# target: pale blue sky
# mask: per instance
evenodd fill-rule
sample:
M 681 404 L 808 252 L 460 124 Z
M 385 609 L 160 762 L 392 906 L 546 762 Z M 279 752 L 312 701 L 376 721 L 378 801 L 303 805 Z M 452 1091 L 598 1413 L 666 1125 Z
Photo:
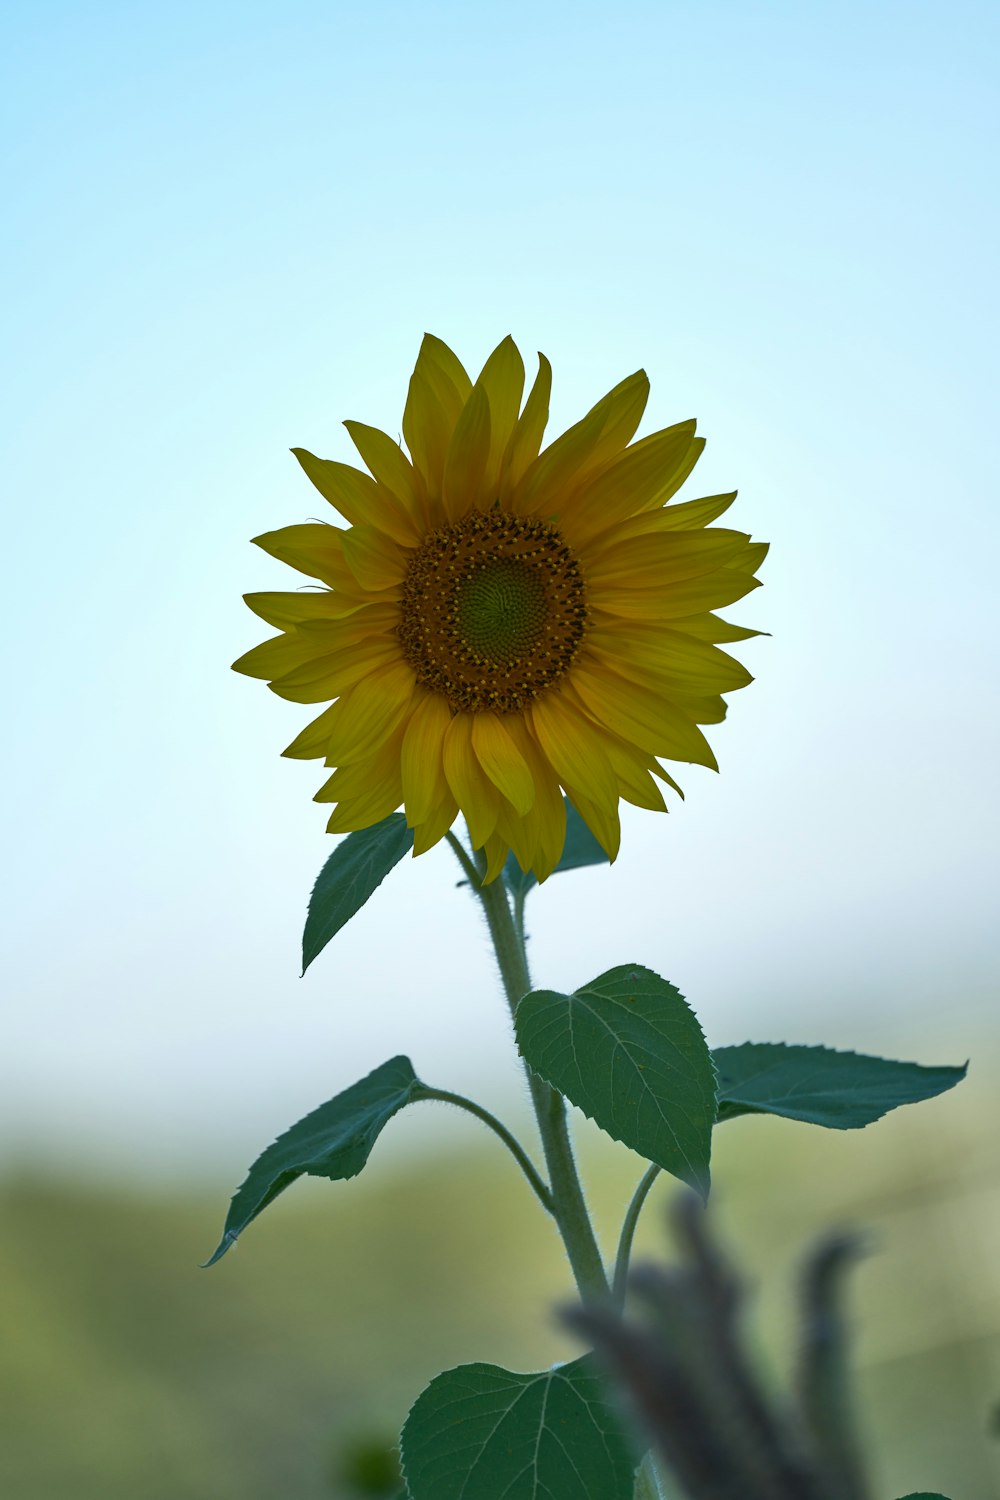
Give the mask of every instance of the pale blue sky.
M 405 867 L 302 982 L 295 962 L 305 896 L 328 850 L 314 768 L 278 759 L 303 714 L 227 668 L 262 633 L 239 594 L 295 582 L 247 539 L 322 509 L 287 450 L 292 444 L 348 459 L 348 416 L 396 430 L 421 331 L 431 328 L 475 367 L 506 332 L 554 361 L 553 434 L 639 364 L 653 382 L 647 429 L 695 415 L 710 444 L 688 494 L 740 487 L 734 522 L 773 543 L 763 589 L 730 615 L 774 632 L 741 652 L 759 681 L 733 698 L 729 723 L 713 733 L 723 773 L 679 772 L 689 798 L 667 819 L 629 815 L 620 865 L 555 881 L 534 899 L 538 979 L 567 988 L 620 961 L 645 961 L 681 986 L 715 1042 L 782 1036 L 920 1054 L 951 1023 L 944 1062 L 972 1054 L 994 1011 L 998 729 L 996 653 L 997 9 L 986 4 L 293 4 L 9 4 L 3 23 L 5 360 L 6 601 L 7 975 L 12 982 L 0 1110 L 10 1152 L 117 1150 L 180 1168 L 200 1139 L 237 1164 L 292 1117 L 399 1049 L 432 1081 L 503 1102 L 516 1076 L 481 936 L 443 854 Z

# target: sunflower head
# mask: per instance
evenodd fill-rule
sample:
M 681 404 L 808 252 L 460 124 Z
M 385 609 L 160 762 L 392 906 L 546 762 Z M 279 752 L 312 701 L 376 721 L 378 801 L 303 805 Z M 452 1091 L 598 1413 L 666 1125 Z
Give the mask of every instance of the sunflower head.
M 565 837 L 564 792 L 612 859 L 619 849 L 618 801 L 665 811 L 658 780 L 676 786 L 660 760 L 717 765 L 699 725 L 721 722 L 727 708 L 721 695 L 747 684 L 751 676 L 719 646 L 757 634 L 722 621 L 715 612 L 752 591 L 767 548 L 740 532 L 712 525 L 735 500 L 735 493 L 671 503 L 705 446 L 689 420 L 633 441 L 649 392 L 641 370 L 618 385 L 576 424 L 543 450 L 552 371 L 544 355 L 526 401 L 524 363 L 510 337 L 499 344 L 474 383 L 448 346 L 427 334 L 411 377 L 402 426 L 407 451 L 377 428 L 346 422 L 365 469 L 293 450 L 310 480 L 347 524 L 295 524 L 256 538 L 256 544 L 317 582 L 311 590 L 246 595 L 250 608 L 280 632 L 233 664 L 291 702 L 328 705 L 283 753 L 323 760 L 332 773 L 315 798 L 335 805 L 327 827 L 333 834 L 363 829 L 403 806 L 419 854 L 441 839 L 461 812 L 495 879 L 511 850 L 523 869 L 544 880 L 559 860 Z

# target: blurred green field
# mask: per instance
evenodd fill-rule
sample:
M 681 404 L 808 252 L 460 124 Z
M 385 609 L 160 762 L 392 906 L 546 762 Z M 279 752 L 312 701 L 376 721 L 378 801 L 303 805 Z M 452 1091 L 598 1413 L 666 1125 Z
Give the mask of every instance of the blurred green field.
M 351 1491 L 336 1477 L 344 1445 L 368 1435 L 392 1440 L 411 1401 L 439 1369 L 476 1358 L 532 1369 L 573 1351 L 554 1324 L 551 1307 L 570 1292 L 555 1234 L 503 1153 L 484 1143 L 481 1155 L 439 1155 L 423 1165 L 378 1149 L 365 1176 L 349 1184 L 298 1183 L 212 1272 L 198 1269 L 216 1242 L 230 1184 L 170 1193 L 25 1176 L 5 1182 L 0 1221 L 0 1495 L 16 1500 L 346 1500 Z M 863 1132 L 838 1134 L 764 1119 L 733 1122 L 717 1136 L 715 1179 L 719 1225 L 760 1286 L 754 1324 L 762 1350 L 781 1376 L 792 1330 L 789 1273 L 808 1238 L 833 1222 L 870 1226 L 878 1249 L 857 1274 L 854 1292 L 863 1411 L 883 1500 L 915 1490 L 939 1490 L 956 1500 L 993 1500 L 1000 1491 L 996 1410 L 1000 1401 L 1000 1178 L 988 1122 L 992 1101 L 971 1084 L 951 1095 L 895 1115 Z M 641 1165 L 584 1128 L 585 1161 L 602 1230 L 609 1242 Z M 640 1237 L 642 1250 L 662 1252 L 665 1187 L 651 1199 Z

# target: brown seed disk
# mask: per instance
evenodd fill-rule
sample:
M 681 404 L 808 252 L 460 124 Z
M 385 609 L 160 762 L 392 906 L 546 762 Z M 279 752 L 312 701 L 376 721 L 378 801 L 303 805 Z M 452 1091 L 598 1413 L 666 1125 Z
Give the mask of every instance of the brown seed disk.
M 404 580 L 398 632 L 406 658 L 425 687 L 444 694 L 452 711 L 518 712 L 565 674 L 577 653 L 588 625 L 585 586 L 579 565 L 557 529 L 544 521 L 513 516 L 496 508 L 488 512 L 472 511 L 459 521 L 433 531 L 412 555 Z

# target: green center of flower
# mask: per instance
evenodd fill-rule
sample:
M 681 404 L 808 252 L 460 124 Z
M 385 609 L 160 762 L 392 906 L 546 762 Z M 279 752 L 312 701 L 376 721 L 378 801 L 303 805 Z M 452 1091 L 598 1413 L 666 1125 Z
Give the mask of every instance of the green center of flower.
M 485 559 L 455 588 L 455 607 L 458 629 L 463 639 L 486 660 L 501 663 L 530 651 L 544 629 L 547 611 L 546 589 L 543 578 L 529 563 L 514 557 Z
M 398 632 L 405 656 L 424 687 L 444 694 L 453 712 L 471 711 L 518 712 L 566 673 L 578 650 L 589 621 L 581 568 L 559 532 L 548 523 L 495 510 L 473 511 L 455 523 L 438 528 L 413 553 L 404 580 Z

